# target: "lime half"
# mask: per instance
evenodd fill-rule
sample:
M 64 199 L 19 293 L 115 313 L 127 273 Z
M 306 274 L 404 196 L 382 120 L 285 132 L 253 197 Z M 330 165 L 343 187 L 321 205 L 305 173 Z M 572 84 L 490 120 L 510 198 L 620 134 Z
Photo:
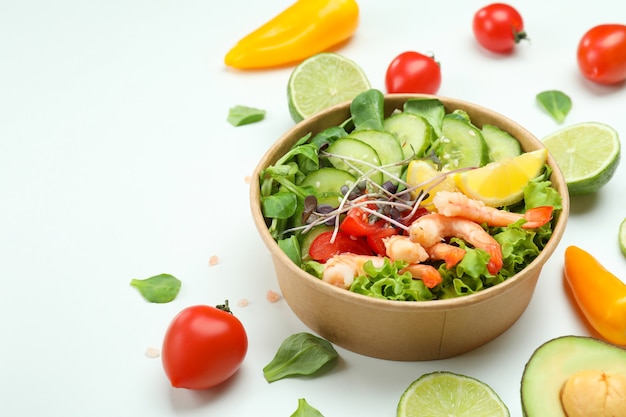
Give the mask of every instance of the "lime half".
M 434 417 L 506 417 L 510 416 L 509 410 L 492 388 L 475 378 L 448 372 L 435 372 L 423 375 L 409 386 L 401 396 L 397 410 L 397 417 L 421 417 L 425 416 Z
M 339 54 L 328 52 L 314 55 L 300 63 L 293 71 L 288 81 L 288 102 L 290 114 L 294 121 L 298 122 L 336 104 L 350 101 L 360 93 L 370 88 L 370 82 L 361 68 L 353 61 Z
M 608 125 L 597 122 L 585 122 L 566 127 L 546 136 L 542 141 L 559 166 L 565 178 L 570 195 L 586 194 L 596 192 L 610 180 L 615 172 L 620 160 L 620 143 L 617 131 Z
M 626 217 L 621 223 L 619 228 L 618 241 L 620 249 L 623 255 L 626 256 Z

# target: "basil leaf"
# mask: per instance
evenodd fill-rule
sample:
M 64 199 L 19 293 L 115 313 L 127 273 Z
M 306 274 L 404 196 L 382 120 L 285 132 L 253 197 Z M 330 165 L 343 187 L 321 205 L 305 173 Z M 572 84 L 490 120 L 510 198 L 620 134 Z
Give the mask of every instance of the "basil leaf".
M 132 279 L 130 285 L 138 289 L 142 296 L 148 301 L 154 303 L 168 303 L 175 299 L 178 294 L 181 287 L 181 281 L 169 274 L 161 274 L 145 279 Z
M 269 196 L 261 198 L 262 211 L 265 217 L 281 219 L 288 219 L 294 214 L 297 208 L 297 198 L 295 194 L 283 192 L 280 192 Z
M 302 263 L 301 253 L 299 241 L 295 235 L 291 235 L 291 236 L 277 241 L 279 247 L 282 251 L 286 253 L 293 263 L 297 265 L 301 265 Z
M 351 116 L 356 130 L 371 130 L 384 131 L 383 123 L 384 117 L 384 96 L 381 91 L 374 89 L 370 89 L 358 94 L 352 101 L 350 107 Z
M 241 105 L 237 105 L 229 109 L 229 113 L 227 119 L 228 122 L 234 126 L 240 126 L 260 121 L 264 119 L 266 113 L 265 110 L 255 108 Z
M 565 119 L 572 107 L 572 102 L 569 96 L 558 90 L 548 90 L 537 94 L 536 98 L 538 103 L 544 110 L 548 112 L 557 123 L 562 123 Z
M 323 415 L 316 409 L 308 404 L 304 398 L 300 398 L 298 401 L 298 409 L 289 417 L 323 417 Z
M 435 131 L 436 137 L 440 137 L 442 134 L 442 130 L 443 118 L 445 114 L 445 108 L 442 102 L 438 99 L 424 98 L 413 98 L 406 101 L 403 107 L 404 112 L 415 114 L 422 117 L 428 121 Z
M 338 354 L 330 342 L 324 339 L 306 332 L 302 332 L 290 336 L 283 341 L 272 361 L 263 368 L 265 379 L 269 382 L 273 382 L 286 377 L 297 375 L 310 375 L 321 369 L 327 363 L 338 357 Z

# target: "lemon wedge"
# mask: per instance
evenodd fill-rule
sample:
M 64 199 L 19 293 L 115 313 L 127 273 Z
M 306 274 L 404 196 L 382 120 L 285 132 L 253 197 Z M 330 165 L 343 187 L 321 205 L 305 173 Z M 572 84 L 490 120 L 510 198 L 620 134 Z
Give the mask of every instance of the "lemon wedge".
M 413 160 L 408 164 L 406 180 L 409 187 L 414 188 L 411 192 L 412 198 L 416 199 L 421 192 L 428 193 L 428 196 L 422 200 L 422 205 L 432 211 L 434 208 L 431 203 L 434 195 L 440 191 L 455 191 L 457 188 L 453 175 L 446 172 L 438 170 L 436 166 L 433 162 L 426 160 Z
M 463 193 L 472 198 L 482 201 L 487 205 L 494 207 L 500 207 L 515 204 L 523 199 L 523 187 L 532 179 L 540 174 L 547 160 L 547 149 L 543 148 L 513 157 L 490 163 L 482 167 L 457 173 L 454 177 L 457 186 Z

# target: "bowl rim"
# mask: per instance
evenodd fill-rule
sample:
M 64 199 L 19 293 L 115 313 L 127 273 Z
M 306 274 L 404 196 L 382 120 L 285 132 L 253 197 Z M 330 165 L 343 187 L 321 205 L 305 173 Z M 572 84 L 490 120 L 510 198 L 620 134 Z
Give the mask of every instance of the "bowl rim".
M 289 148 L 301 137 L 310 132 L 304 128 L 309 125 L 313 125 L 320 120 L 335 112 L 349 107 L 350 101 L 332 106 L 309 118 L 299 122 L 280 136 L 263 155 L 252 174 L 249 193 L 251 209 L 255 225 L 263 241 L 269 250 L 274 260 L 285 264 L 293 274 L 305 280 L 325 294 L 332 297 L 340 297 L 346 302 L 362 304 L 366 302 L 373 306 L 383 307 L 388 310 L 411 311 L 427 310 L 432 311 L 457 309 L 487 301 L 495 294 L 506 292 L 520 285 L 526 276 L 525 272 L 539 268 L 538 275 L 543 265 L 556 249 L 564 233 L 569 213 L 569 198 L 564 177 L 555 160 L 548 154 L 548 164 L 552 169 L 551 182 L 559 184 L 558 191 L 562 198 L 562 208 L 557 215 L 557 219 L 550 239 L 538 256 L 520 272 L 496 285 L 465 296 L 416 302 L 382 299 L 370 297 L 331 285 L 308 273 L 295 264 L 280 248 L 269 232 L 262 213 L 260 203 L 260 172 L 276 161 L 281 155 L 276 152 L 285 147 L 286 139 L 292 138 Z M 385 104 L 390 99 L 403 102 L 411 98 L 435 98 L 441 100 L 447 107 L 464 108 L 471 108 L 473 113 L 482 113 L 494 118 L 503 120 L 524 134 L 529 141 L 539 148 L 545 148 L 542 142 L 528 130 L 513 120 L 495 111 L 471 102 L 445 96 L 425 94 L 384 94 Z M 299 131 L 305 132 L 300 135 L 293 135 Z

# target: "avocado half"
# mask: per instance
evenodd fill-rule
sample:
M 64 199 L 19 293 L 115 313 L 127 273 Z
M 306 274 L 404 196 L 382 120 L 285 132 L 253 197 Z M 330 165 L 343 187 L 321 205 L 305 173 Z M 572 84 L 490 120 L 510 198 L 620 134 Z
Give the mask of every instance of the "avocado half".
M 560 394 L 563 386 L 571 376 L 581 371 L 590 370 L 597 370 L 626 377 L 626 350 L 591 337 L 579 336 L 563 336 L 548 341 L 535 350 L 525 367 L 521 382 L 521 397 L 523 416 L 528 417 L 567 417 L 562 407 Z

